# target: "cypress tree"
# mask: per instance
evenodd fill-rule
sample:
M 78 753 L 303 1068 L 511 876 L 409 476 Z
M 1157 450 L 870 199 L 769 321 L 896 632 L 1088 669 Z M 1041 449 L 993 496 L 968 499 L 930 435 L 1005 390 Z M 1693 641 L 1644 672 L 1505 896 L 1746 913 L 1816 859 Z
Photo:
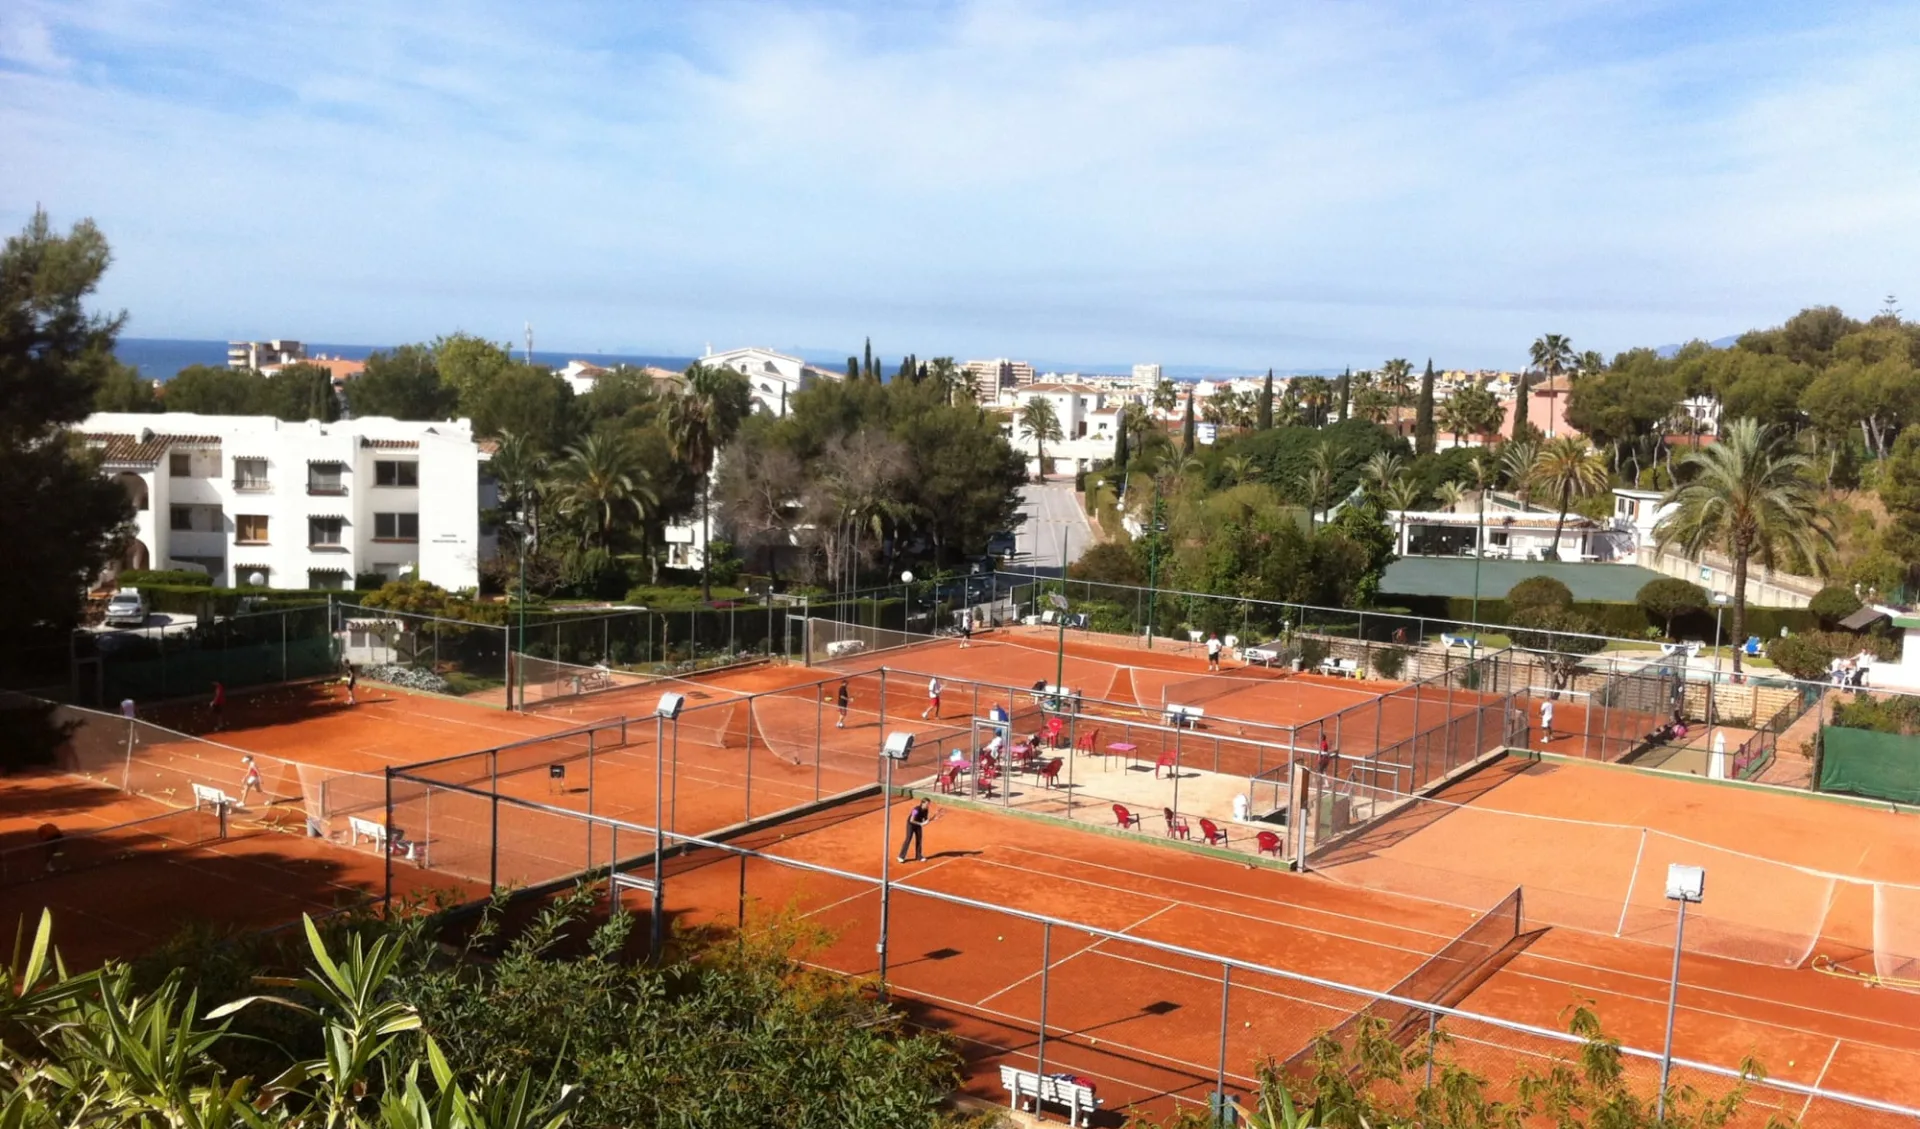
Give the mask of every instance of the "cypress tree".
M 1128 465 L 1130 454 L 1126 415 L 1123 411 L 1117 418 L 1118 426 L 1116 430 L 1116 436 L 1114 458 L 1114 465 L 1120 472 L 1124 473 Z
M 1191 388 L 1187 394 L 1182 429 L 1182 451 L 1183 457 L 1192 456 L 1195 449 L 1195 433 L 1196 429 L 1193 394 Z
M 1529 425 L 1528 414 L 1528 397 L 1531 372 L 1523 369 L 1517 379 L 1511 438 L 1517 440 L 1521 439 Z
M 1432 362 L 1429 357 L 1422 380 L 1417 409 L 1415 432 L 1415 450 L 1417 455 L 1433 454 L 1435 447 L 1435 421 L 1434 417 L 1436 376 Z
M 1273 371 L 1270 367 L 1265 378 L 1257 413 L 1257 426 L 1259 430 L 1267 430 L 1273 428 Z
M 870 380 L 876 379 L 871 341 L 869 336 L 865 341 L 865 347 L 864 351 L 865 361 L 863 371 L 866 378 Z
M 846 381 L 851 382 L 857 381 L 861 378 L 860 359 L 855 356 L 848 356 L 846 366 Z
M 1351 398 L 1351 370 L 1349 366 L 1338 380 L 1338 418 L 1342 423 L 1348 418 Z

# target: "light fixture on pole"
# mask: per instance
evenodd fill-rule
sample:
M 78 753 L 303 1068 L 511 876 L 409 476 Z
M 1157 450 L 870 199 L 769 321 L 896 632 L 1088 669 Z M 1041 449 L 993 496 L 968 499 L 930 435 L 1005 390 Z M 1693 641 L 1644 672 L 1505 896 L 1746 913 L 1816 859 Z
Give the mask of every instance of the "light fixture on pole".
M 1665 893 L 1666 898 L 1679 903 L 1663 1053 L 1661 1063 L 1660 1083 L 1656 1101 L 1656 1122 L 1664 1122 L 1664 1107 L 1672 1058 L 1673 1034 L 1684 932 L 1688 903 L 1697 904 L 1703 900 L 1705 868 L 1675 863 L 1669 865 Z
M 910 616 L 910 586 L 913 580 L 913 575 L 911 571 L 903 571 L 900 576 L 903 589 L 902 632 L 910 630 L 909 620 Z
M 663 823 L 664 765 L 667 747 L 664 738 L 665 723 L 670 720 L 674 721 L 677 734 L 677 719 L 684 706 L 684 695 L 672 692 L 662 693 L 656 708 L 654 858 L 652 881 L 651 938 L 651 956 L 657 962 L 663 958 L 664 918 L 663 878 L 665 835 Z
M 1057 694 L 1064 695 L 1064 632 L 1069 606 L 1067 598 L 1060 591 L 1048 594 L 1048 602 L 1057 614 L 1058 628 L 1057 658 L 1055 688 Z
M 1722 616 L 1730 598 L 1727 593 L 1721 592 L 1716 594 L 1711 598 L 1716 610 L 1716 625 L 1714 647 L 1714 669 L 1707 696 L 1706 723 L 1710 731 L 1718 722 L 1715 710 L 1715 695 L 1721 671 L 1721 666 Z
M 897 731 L 888 735 L 881 751 L 885 762 L 885 777 L 883 789 L 882 854 L 882 879 L 879 934 L 877 943 L 879 992 L 883 999 L 886 993 L 890 896 L 891 824 L 890 814 L 893 791 L 893 767 L 896 761 L 905 761 L 910 755 L 915 739 L 913 732 Z

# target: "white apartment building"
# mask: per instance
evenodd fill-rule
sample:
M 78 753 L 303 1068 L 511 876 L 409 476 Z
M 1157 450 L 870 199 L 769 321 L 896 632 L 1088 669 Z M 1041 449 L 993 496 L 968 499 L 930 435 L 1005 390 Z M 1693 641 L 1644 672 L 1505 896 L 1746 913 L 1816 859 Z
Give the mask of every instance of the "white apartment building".
M 1044 445 L 1048 464 L 1043 473 L 1069 474 L 1091 468 L 1093 461 L 1112 459 L 1119 414 L 1119 405 L 1108 406 L 1109 393 L 1086 384 L 1036 383 L 1013 391 L 1004 399 L 1011 412 L 1004 427 L 1010 443 L 1026 456 L 1028 474 L 1042 473 L 1037 442 L 1019 421 L 1026 404 L 1039 399 L 1051 401 L 1064 438 Z
M 699 363 L 707 366 L 728 368 L 747 376 L 754 409 L 778 417 L 785 416 L 790 397 L 820 379 L 844 379 L 844 375 L 810 366 L 801 359 L 759 347 L 744 347 L 715 354 L 710 347 Z
M 1157 363 L 1140 363 L 1132 366 L 1131 386 L 1133 391 L 1150 397 L 1163 377 L 1163 366 Z
M 1001 358 L 986 360 L 969 360 L 961 365 L 962 371 L 975 376 L 982 400 L 989 401 L 997 397 L 999 392 L 1035 384 L 1035 375 L 1031 363 Z
M 203 570 L 225 587 L 259 580 L 271 588 L 351 588 L 356 575 L 377 573 L 391 580 L 407 572 L 450 590 L 477 588 L 483 547 L 479 527 L 480 453 L 468 420 L 420 422 L 373 417 L 335 422 L 289 422 L 266 416 L 95 413 L 79 429 L 84 441 L 102 453 L 103 472 L 122 484 L 135 505 L 134 534 L 118 567 Z
M 227 357 L 227 365 L 233 369 L 264 371 L 267 366 L 297 362 L 306 359 L 305 346 L 299 341 L 276 339 L 269 341 L 250 341 L 230 342 Z

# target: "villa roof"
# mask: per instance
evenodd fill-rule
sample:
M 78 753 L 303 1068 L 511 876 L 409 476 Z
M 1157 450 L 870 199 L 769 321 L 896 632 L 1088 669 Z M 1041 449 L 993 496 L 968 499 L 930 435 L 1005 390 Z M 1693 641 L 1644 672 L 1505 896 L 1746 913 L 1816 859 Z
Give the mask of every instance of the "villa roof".
M 112 465 L 135 466 L 154 466 L 173 445 L 196 446 L 219 445 L 222 439 L 218 436 L 174 435 L 144 431 L 139 435 L 116 433 L 102 433 L 84 434 L 80 438 L 90 446 L 103 450 L 103 462 Z

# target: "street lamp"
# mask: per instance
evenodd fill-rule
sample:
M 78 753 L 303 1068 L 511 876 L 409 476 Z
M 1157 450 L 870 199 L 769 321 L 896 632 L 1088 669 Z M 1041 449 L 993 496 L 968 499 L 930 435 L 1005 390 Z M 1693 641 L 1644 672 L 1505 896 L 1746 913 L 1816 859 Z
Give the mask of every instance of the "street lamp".
M 1726 592 L 1719 592 L 1711 598 L 1716 610 L 1716 626 L 1714 648 L 1714 670 L 1707 697 L 1706 723 L 1710 731 L 1717 723 L 1717 716 L 1715 710 L 1715 694 L 1721 671 L 1721 634 L 1722 616 L 1730 598 Z
M 909 757 L 915 741 L 914 733 L 906 731 L 897 731 L 888 735 L 883 745 L 882 753 L 885 764 L 885 778 L 883 794 L 882 850 L 882 883 L 879 934 L 877 943 L 878 963 L 878 979 L 880 995 L 885 998 L 886 990 L 890 896 L 891 824 L 890 813 L 893 794 L 893 767 L 896 761 L 904 761 Z
M 1669 865 L 1665 894 L 1666 898 L 1679 903 L 1679 910 L 1670 983 L 1670 994 L 1656 1112 L 1656 1122 L 1664 1122 L 1664 1108 L 1672 1057 L 1673 1033 L 1687 905 L 1700 903 L 1703 899 L 1705 870 L 1701 867 L 1675 863 Z
M 664 793 L 664 763 L 666 755 L 664 736 L 665 722 L 674 720 L 677 749 L 677 719 L 684 706 L 684 695 L 672 692 L 662 693 L 656 707 L 654 854 L 651 923 L 651 954 L 656 963 L 663 957 L 664 919 L 663 874 L 665 838 L 663 801 Z
M 909 618 L 910 614 L 910 586 L 913 580 L 913 573 L 909 570 L 901 573 L 900 578 L 903 588 L 902 632 L 910 630 Z
M 1054 685 L 1057 693 L 1063 693 L 1064 647 L 1064 632 L 1069 604 L 1067 599 L 1061 592 L 1048 593 L 1048 601 L 1058 614 L 1058 633 L 1056 679 Z

